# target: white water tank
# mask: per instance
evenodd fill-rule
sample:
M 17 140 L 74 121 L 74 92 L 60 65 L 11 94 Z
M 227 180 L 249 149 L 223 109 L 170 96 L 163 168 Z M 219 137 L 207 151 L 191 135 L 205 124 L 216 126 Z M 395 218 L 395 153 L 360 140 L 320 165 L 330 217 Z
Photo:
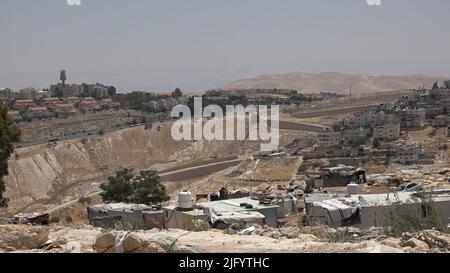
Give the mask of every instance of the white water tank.
M 359 193 L 358 184 L 357 184 L 353 182 L 351 182 L 351 183 L 347 185 L 347 196 L 350 197 L 356 195 L 360 194 Z
M 178 208 L 179 208 L 183 210 L 192 210 L 193 208 L 192 193 L 188 191 L 183 191 L 185 192 L 180 192 L 178 198 Z

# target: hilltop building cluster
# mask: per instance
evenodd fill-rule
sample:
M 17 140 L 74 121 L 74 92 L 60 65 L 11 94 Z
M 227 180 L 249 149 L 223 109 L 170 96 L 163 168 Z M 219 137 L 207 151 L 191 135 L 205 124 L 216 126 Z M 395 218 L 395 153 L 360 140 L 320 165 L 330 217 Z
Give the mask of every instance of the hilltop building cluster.
M 447 128 L 447 136 L 450 136 L 449 122 L 450 118 L 450 81 L 446 81 L 440 88 L 436 82 L 432 90 L 414 90 L 411 95 L 404 96 L 394 103 L 381 104 L 373 110 L 360 111 L 347 118 L 334 122 L 331 126 L 316 134 L 315 147 L 305 156 L 309 158 L 338 157 L 338 156 L 347 157 L 381 154 L 391 157 L 400 164 L 433 163 L 434 155 L 427 153 L 418 144 L 401 141 L 402 134 L 410 131 L 421 130 L 429 126 L 436 128 Z
M 0 89 L 0 100 L 9 107 L 8 115 L 14 122 L 31 121 L 36 119 L 59 118 L 64 118 L 78 114 L 89 113 L 104 110 L 120 108 L 120 103 L 114 101 L 109 97 L 115 94 L 115 88 L 98 83 L 94 84 L 66 84 L 67 77 L 64 69 L 60 75 L 61 83 L 51 85 L 49 89 L 45 89 L 40 91 L 32 87 L 27 87 L 16 92 L 8 88 Z
M 38 119 L 59 118 L 64 118 L 80 114 L 91 113 L 104 110 L 113 109 L 118 109 L 121 103 L 115 102 L 110 98 L 106 98 L 98 100 L 92 97 L 70 97 L 64 98 L 48 97 L 35 100 L 31 99 L 27 99 L 15 100 L 9 107 L 8 115 L 16 122 L 26 121 L 30 121 Z

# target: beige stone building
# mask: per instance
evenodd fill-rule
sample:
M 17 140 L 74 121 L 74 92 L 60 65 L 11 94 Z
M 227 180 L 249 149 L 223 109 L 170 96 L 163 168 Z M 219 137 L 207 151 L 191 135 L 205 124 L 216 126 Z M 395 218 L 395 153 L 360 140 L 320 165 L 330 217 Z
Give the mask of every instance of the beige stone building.
M 374 139 L 377 139 L 383 141 L 391 141 L 396 140 L 400 138 L 400 124 L 398 123 L 394 123 L 390 124 L 385 124 L 381 126 L 374 128 L 374 132 L 373 133 Z

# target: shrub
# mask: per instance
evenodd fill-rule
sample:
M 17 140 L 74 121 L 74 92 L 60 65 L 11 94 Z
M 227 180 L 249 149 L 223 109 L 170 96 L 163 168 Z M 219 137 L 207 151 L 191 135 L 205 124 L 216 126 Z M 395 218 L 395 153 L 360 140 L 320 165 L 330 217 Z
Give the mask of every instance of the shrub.
M 440 214 L 431 195 L 423 192 L 418 192 L 413 195 L 413 197 L 405 203 L 394 203 L 388 211 L 387 218 L 389 225 L 386 231 L 393 236 L 399 237 L 406 232 L 414 232 L 426 229 L 436 229 L 442 231 L 446 230 L 447 223 L 445 217 Z
M 435 128 L 429 133 L 428 134 L 429 137 L 433 137 L 436 136 L 437 132 L 437 129 Z
M 66 215 L 65 220 L 66 223 L 72 223 L 73 221 L 72 217 L 70 215 Z
M 354 242 L 355 240 L 355 238 L 354 233 L 350 232 L 351 231 L 347 228 L 343 228 L 345 229 L 338 229 L 334 232 L 328 233 L 328 237 L 331 243 L 341 243 Z

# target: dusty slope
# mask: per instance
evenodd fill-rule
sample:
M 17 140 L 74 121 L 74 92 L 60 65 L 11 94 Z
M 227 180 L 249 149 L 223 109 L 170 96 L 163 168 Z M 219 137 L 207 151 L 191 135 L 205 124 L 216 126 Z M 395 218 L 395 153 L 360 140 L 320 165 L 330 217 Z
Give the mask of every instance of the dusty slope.
M 354 75 L 330 72 L 326 73 L 309 73 L 295 72 L 293 73 L 274 75 L 262 75 L 258 77 L 250 79 L 243 79 L 225 86 L 225 89 L 272 88 L 292 88 L 307 93 L 314 93 L 324 91 L 330 91 L 347 94 L 349 91 L 349 85 L 352 84 L 353 93 L 367 93 L 387 91 L 407 90 L 412 89 L 424 84 L 427 87 L 431 87 L 434 81 L 442 81 L 448 79 L 444 77 L 436 77 L 420 75 L 390 76 Z
M 192 142 L 177 142 L 172 139 L 170 133 L 170 124 L 161 125 L 160 132 L 155 127 L 151 132 L 145 131 L 142 127 L 128 129 L 108 134 L 102 137 L 95 137 L 65 141 L 62 141 L 55 145 L 48 144 L 17 149 L 10 161 L 10 175 L 6 177 L 7 189 L 6 196 L 11 199 L 11 211 L 35 203 L 57 202 L 70 200 L 84 194 L 97 190 L 100 183 L 106 180 L 106 178 L 122 167 L 132 168 L 139 170 L 152 168 L 163 169 L 174 164 L 198 160 L 205 160 L 213 156 L 222 156 L 245 153 L 245 149 L 241 142 L 227 142 L 223 141 L 209 142 L 204 141 Z M 244 145 L 251 148 L 252 145 Z
M 96 192 L 100 184 L 106 181 L 107 177 L 114 174 L 120 168 L 132 168 L 136 170 L 143 170 L 150 169 L 163 170 L 183 163 L 203 161 L 216 157 L 222 158 L 231 155 L 250 155 L 254 151 L 258 151 L 260 147 L 259 142 L 234 141 L 186 141 L 178 142 L 173 140 L 171 136 L 171 123 L 160 124 L 160 131 L 156 126 L 150 131 L 146 131 L 141 127 L 128 129 L 94 137 L 62 141 L 57 144 L 49 144 L 17 149 L 9 161 L 9 171 L 10 175 L 6 177 L 7 189 L 6 196 L 11 199 L 10 212 L 25 209 L 35 211 L 53 207 L 58 204 L 76 199 L 80 196 Z M 281 138 L 281 145 L 285 145 L 292 140 L 292 136 L 286 135 Z

